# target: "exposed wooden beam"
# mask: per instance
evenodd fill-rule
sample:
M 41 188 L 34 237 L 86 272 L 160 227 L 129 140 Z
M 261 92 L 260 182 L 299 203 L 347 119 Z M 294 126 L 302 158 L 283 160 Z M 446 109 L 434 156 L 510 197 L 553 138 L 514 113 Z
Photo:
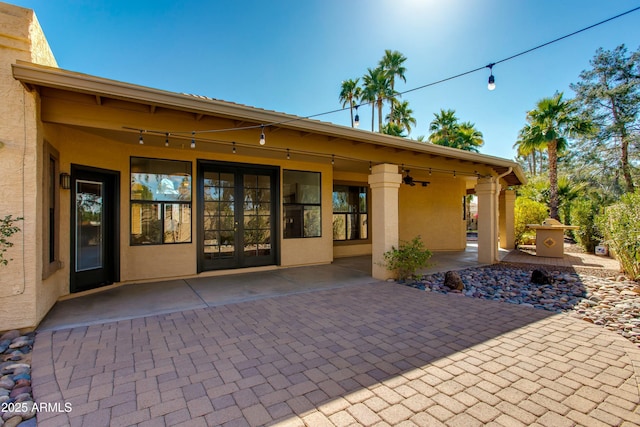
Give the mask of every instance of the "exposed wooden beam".
M 95 95 L 96 103 L 98 105 L 102 105 L 102 97 L 99 95 Z

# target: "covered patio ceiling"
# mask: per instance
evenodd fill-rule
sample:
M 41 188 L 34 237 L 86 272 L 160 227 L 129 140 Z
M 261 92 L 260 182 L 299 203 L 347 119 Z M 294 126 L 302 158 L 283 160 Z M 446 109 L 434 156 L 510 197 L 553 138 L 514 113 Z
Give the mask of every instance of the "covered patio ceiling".
M 476 175 L 502 175 L 507 173 L 503 178 L 509 186 L 517 186 L 527 182 L 522 169 L 516 162 L 500 158 L 382 134 L 200 96 L 169 92 L 26 62 L 13 63 L 13 76 L 29 89 L 38 91 L 44 100 L 71 96 L 75 101 L 86 105 L 88 110 L 98 107 L 118 108 L 128 112 L 120 123 L 69 117 L 43 114 L 43 121 L 62 124 L 122 143 L 137 144 L 141 130 L 146 144 L 164 147 L 168 130 L 159 128 L 141 128 L 139 117 L 183 115 L 185 129 L 171 129 L 169 149 L 190 150 L 191 139 L 195 138 L 198 151 L 217 153 L 233 151 L 234 146 L 238 153 L 265 158 L 281 159 L 289 154 L 301 160 L 334 162 L 335 169 L 351 172 L 367 172 L 370 162 L 378 163 L 390 161 L 395 157 L 410 155 L 411 161 L 405 165 L 413 171 L 426 171 L 434 160 L 443 160 L 451 165 L 450 170 L 457 170 L 475 180 Z M 286 147 L 278 142 L 278 135 L 284 132 L 302 140 L 314 140 L 313 150 L 303 147 Z M 335 148 L 345 144 L 367 147 L 368 159 L 339 155 Z M 268 143 L 264 146 L 257 144 L 261 131 L 265 133 Z

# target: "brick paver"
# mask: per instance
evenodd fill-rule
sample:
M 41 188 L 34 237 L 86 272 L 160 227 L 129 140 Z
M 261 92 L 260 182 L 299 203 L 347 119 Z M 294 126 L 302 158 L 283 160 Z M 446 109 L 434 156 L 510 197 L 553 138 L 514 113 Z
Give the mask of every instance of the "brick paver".
M 71 412 L 42 412 L 37 415 L 39 427 L 79 425 L 303 425 L 574 425 L 640 424 L 639 387 L 640 350 L 615 333 L 574 318 L 510 304 L 424 292 L 392 283 L 372 283 L 220 306 L 38 334 L 33 353 L 33 392 L 37 402 L 72 404 Z

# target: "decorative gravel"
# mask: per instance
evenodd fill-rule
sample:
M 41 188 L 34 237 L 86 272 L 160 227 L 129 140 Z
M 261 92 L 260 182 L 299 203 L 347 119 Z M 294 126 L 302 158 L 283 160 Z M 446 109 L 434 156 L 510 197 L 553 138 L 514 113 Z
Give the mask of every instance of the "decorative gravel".
M 505 264 L 494 266 L 468 269 L 457 271 L 464 284 L 464 291 L 452 291 L 444 285 L 444 272 L 425 275 L 419 280 L 405 284 L 428 292 L 449 293 L 460 293 L 468 297 L 512 303 L 558 313 L 565 313 L 614 331 L 640 346 L 640 284 L 621 276 L 600 277 L 582 272 L 578 273 L 568 270 L 546 270 L 553 278 L 553 284 L 543 285 L 531 283 L 530 279 L 533 269 L 543 269 L 538 266 L 531 268 L 521 268 Z

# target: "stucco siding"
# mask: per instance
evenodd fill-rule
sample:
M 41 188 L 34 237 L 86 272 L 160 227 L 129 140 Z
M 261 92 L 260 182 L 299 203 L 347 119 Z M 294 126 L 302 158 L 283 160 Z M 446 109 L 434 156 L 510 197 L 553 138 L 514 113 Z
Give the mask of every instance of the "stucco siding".
M 419 183 L 415 186 L 402 185 L 399 193 L 400 241 L 409 241 L 419 235 L 427 248 L 431 250 L 465 250 L 466 224 L 463 218 L 462 198 L 465 194 L 465 184 L 462 178 L 449 179 L 429 177 L 429 187 L 422 187 Z

